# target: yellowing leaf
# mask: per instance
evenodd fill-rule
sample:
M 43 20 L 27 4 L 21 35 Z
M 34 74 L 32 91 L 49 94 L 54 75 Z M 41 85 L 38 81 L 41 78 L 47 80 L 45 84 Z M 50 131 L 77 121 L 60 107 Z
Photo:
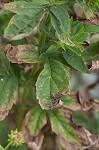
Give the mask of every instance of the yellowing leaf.
M 15 2 L 9 3 L 4 5 L 4 9 L 15 13 L 17 14 L 13 16 L 10 21 L 6 29 L 5 30 L 4 34 L 5 38 L 12 40 L 16 40 L 21 39 L 25 37 L 30 35 L 33 31 L 34 27 L 35 29 L 36 23 L 38 19 L 45 10 L 43 6 L 38 4 L 35 4 L 31 2 L 25 2 L 21 1 L 23 2 Z
M 47 122 L 46 113 L 44 110 L 42 110 L 40 106 L 38 106 L 34 107 L 30 112 L 30 113 L 29 117 L 30 115 L 27 126 L 30 131 L 30 132 L 33 136 L 37 136 L 42 128 L 44 127 L 44 124 L 45 126 Z
M 54 132 L 58 135 L 66 140 L 73 141 L 77 142 L 78 144 L 78 140 L 73 130 L 73 129 L 66 120 L 66 119 L 63 114 L 60 110 L 50 110 L 52 111 L 48 111 L 48 114 L 50 118 L 52 130 Z

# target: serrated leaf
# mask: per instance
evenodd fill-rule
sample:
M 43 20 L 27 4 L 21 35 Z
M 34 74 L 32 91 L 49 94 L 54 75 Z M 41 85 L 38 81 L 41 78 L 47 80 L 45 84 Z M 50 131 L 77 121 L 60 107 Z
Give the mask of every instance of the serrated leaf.
M 0 150 L 5 150 L 1 145 L 0 146 Z
M 70 65 L 77 70 L 84 73 L 89 73 L 89 72 L 86 66 L 85 65 L 83 60 L 81 56 L 78 56 L 75 52 L 70 49 L 66 48 L 66 49 L 63 53 L 63 55 L 68 64 Z
M 38 4 L 35 4 L 31 2 L 11 2 L 13 3 L 6 4 L 4 5 L 4 9 L 7 10 L 12 11 L 10 12 L 18 13 L 12 17 L 6 29 L 5 30 L 4 34 L 5 38 L 12 40 L 16 40 L 21 39 L 25 37 L 30 35 L 33 31 L 34 27 L 35 29 L 36 23 L 38 19 L 45 10 L 43 6 Z
M 68 12 L 63 7 L 59 6 L 51 6 L 50 9 L 50 13 L 51 21 L 52 25 L 56 31 L 57 34 L 60 40 L 64 43 L 65 43 L 67 39 L 66 38 L 68 37 L 70 30 L 70 25 Z
M 85 59 L 83 60 L 90 61 L 95 60 L 99 60 L 99 41 L 97 42 L 96 42 L 90 45 L 90 46 L 87 50 L 82 52 L 82 57 Z
M 7 116 L 10 109 L 12 108 L 13 104 L 15 104 L 17 100 L 17 93 L 18 95 L 17 90 L 18 86 L 17 79 L 13 76 L 0 76 L 0 120 L 2 120 Z
M 18 60 L 16 61 L 27 63 L 37 63 L 38 62 L 39 54 L 37 49 L 36 48 L 36 47 L 31 46 L 33 45 L 26 44 L 24 45 L 18 45 L 18 51 L 17 49 L 16 57 L 14 57 Z
M 53 132 L 55 132 L 58 136 L 63 137 L 67 142 L 67 140 L 70 141 L 74 141 L 78 143 L 79 143 L 77 138 L 73 130 L 73 129 L 66 120 L 66 119 L 63 114 L 60 110 L 50 110 L 52 111 L 48 111 L 48 115 L 50 119 L 51 123 L 51 127 Z
M 66 69 L 61 62 L 51 59 L 47 61 L 44 67 L 44 68 L 40 74 L 37 80 L 36 87 L 37 93 L 37 97 L 39 100 L 39 102 L 42 108 L 47 109 L 49 109 L 54 106 L 57 105 L 58 101 L 54 97 L 55 94 L 66 92 L 69 86 L 69 78 L 68 73 Z
M 46 113 L 44 110 L 42 110 L 40 106 L 38 106 L 34 107 L 30 112 L 30 115 L 27 126 L 29 130 L 32 135 L 33 136 L 37 136 L 42 128 L 44 127 L 44 124 L 45 126 L 47 122 Z

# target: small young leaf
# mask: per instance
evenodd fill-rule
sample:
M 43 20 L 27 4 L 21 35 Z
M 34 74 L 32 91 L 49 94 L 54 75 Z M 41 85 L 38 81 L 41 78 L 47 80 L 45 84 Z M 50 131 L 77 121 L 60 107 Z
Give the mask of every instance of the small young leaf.
M 52 25 L 56 31 L 56 32 L 58 36 L 61 41 L 61 42 L 65 43 L 67 40 L 68 34 L 69 36 L 70 29 L 70 25 L 68 12 L 63 7 L 59 6 L 51 6 L 50 9 L 50 13 L 51 21 Z
M 18 95 L 17 90 L 18 86 L 17 79 L 13 76 L 0 76 L 0 120 L 2 120 L 7 116 L 10 109 L 12 108 L 13 104 L 15 104 L 17 100 L 17 93 Z
M 32 135 L 33 136 L 37 136 L 42 128 L 44 127 L 44 124 L 45 126 L 47 122 L 46 113 L 44 110 L 42 110 L 40 106 L 38 106 L 34 107 L 30 112 L 30 115 L 27 126 L 29 130 Z
M 88 69 L 87 68 L 85 65 L 83 60 L 81 56 L 78 56 L 75 52 L 70 49 L 66 48 L 66 51 L 63 52 L 63 55 L 68 64 L 70 65 L 77 70 L 84 73 L 89 73 Z
M 43 71 L 40 74 L 37 80 L 36 87 L 37 93 L 37 97 L 39 100 L 39 102 L 42 108 L 47 109 L 49 109 L 54 106 L 57 105 L 58 101 L 54 96 L 58 94 L 59 93 L 61 93 L 66 92 L 69 86 L 69 78 L 68 73 L 66 69 L 61 62 L 51 59 L 45 64 Z
M 58 136 L 62 137 L 66 140 L 70 141 L 74 141 L 78 143 L 79 143 L 77 138 L 74 132 L 72 127 L 70 126 L 66 120 L 66 119 L 63 114 L 60 110 L 50 110 L 52 111 L 48 111 L 48 115 L 50 119 L 51 123 L 52 131 L 56 133 Z

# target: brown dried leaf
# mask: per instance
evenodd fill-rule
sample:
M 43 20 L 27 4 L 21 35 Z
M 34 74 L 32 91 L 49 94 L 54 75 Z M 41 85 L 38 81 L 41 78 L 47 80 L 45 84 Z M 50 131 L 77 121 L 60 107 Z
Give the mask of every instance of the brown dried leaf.
M 98 71 L 99 73 L 99 61 L 92 61 L 92 65 L 90 69 L 92 71 Z
M 24 137 L 25 142 L 29 148 L 31 150 L 40 150 L 41 146 L 43 142 L 44 136 L 41 131 L 36 137 L 34 137 L 32 136 L 28 128 L 27 127 L 28 121 L 30 116 L 30 112 L 27 113 L 22 126 L 22 132 L 25 138 Z

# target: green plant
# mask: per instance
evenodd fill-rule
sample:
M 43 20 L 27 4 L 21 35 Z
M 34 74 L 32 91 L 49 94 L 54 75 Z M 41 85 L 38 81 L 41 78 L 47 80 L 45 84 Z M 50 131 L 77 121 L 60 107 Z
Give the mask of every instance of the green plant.
M 72 117 L 72 112 L 76 110 L 78 104 L 80 105 L 78 98 L 79 96 L 75 98 L 70 94 L 68 94 L 71 84 L 70 82 L 72 70 L 82 73 L 90 74 L 92 70 L 98 69 L 99 67 L 98 65 L 94 66 L 90 69 L 89 68 L 92 62 L 99 61 L 99 38 L 91 39 L 92 35 L 94 35 L 99 32 L 98 19 L 97 19 L 99 7 L 99 1 L 97 0 L 36 0 L 21 1 L 17 1 L 6 3 L 0 3 L 1 10 L 0 11 L 1 22 L 5 22 L 5 16 L 8 17 L 7 22 L 8 24 L 6 28 L 3 26 L 1 30 L 0 57 L 0 120 L 3 120 L 8 114 L 11 109 L 15 117 L 16 123 L 15 127 L 22 131 L 25 138 L 24 143 L 27 144 L 30 149 L 40 149 L 44 138 L 44 135 L 48 134 L 50 137 L 50 125 L 53 132 L 51 137 L 55 137 L 58 149 L 60 150 L 65 149 L 71 150 L 73 144 L 75 149 L 80 149 L 84 146 L 92 148 L 93 144 L 96 149 L 98 145 L 91 141 L 90 144 L 90 138 L 86 129 L 78 126 L 73 122 Z M 77 11 L 79 7 L 81 14 L 77 19 Z M 87 109 L 87 110 L 91 109 L 94 105 L 91 104 Z M 11 145 L 19 145 L 20 141 L 19 140 L 18 144 L 14 143 Z M 12 109 L 13 104 L 16 104 L 16 107 Z M 87 144 L 83 142 L 83 140 L 88 141 Z M 81 102 L 81 106 L 84 111 L 82 103 Z M 4 37 L 2 31 L 2 30 L 4 30 Z M 10 137 L 10 145 L 11 143 L 11 136 Z M 0 150 L 3 150 L 2 146 Z M 81 135 L 82 131 L 84 133 Z M 25 149 L 21 147 L 20 149 Z M 75 110 L 73 107 L 74 104 Z

